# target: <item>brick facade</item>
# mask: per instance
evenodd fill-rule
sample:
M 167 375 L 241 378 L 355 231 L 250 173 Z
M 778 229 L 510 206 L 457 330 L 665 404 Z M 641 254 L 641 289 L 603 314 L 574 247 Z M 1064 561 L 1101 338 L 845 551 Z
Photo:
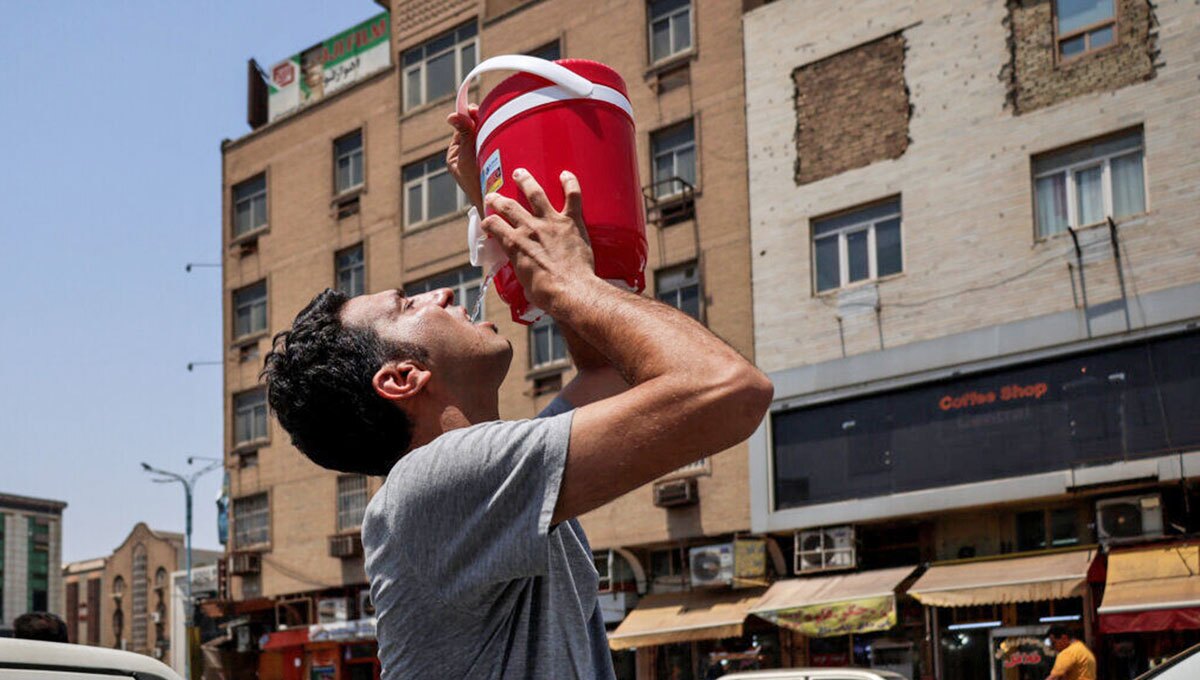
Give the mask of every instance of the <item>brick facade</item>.
M 796 145 L 795 178 L 797 184 L 806 184 L 881 160 L 901 157 L 908 145 L 909 98 L 904 79 L 905 40 L 902 34 L 893 34 L 798 67 L 793 74 L 797 122 L 795 135 Z
M 1025 113 L 1056 104 L 1084 94 L 1117 89 L 1153 78 L 1156 72 L 1157 46 L 1157 25 L 1152 4 L 1147 0 L 1114 0 L 1116 16 L 1116 38 L 1113 45 L 1066 60 L 1059 58 L 1056 43 L 1053 0 L 1011 0 L 1008 4 L 1011 58 L 1002 74 L 1008 81 L 1010 103 L 1017 113 Z

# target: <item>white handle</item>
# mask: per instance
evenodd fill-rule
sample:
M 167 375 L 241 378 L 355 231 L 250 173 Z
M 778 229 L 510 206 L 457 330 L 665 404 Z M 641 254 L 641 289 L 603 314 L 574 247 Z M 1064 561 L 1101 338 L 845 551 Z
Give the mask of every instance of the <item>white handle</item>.
M 469 85 L 475 77 L 484 72 L 506 70 L 526 72 L 546 79 L 561 87 L 573 96 L 588 97 L 595 86 L 591 81 L 554 62 L 526 55 L 502 55 L 487 59 L 479 64 L 465 77 L 458 91 L 456 103 L 456 111 L 463 115 L 468 115 L 467 100 Z
M 480 220 L 478 212 L 475 207 L 471 207 L 468 212 L 468 242 L 469 256 L 471 265 L 482 269 L 485 277 L 493 275 L 497 271 L 509 260 L 503 250 L 495 240 L 489 238 L 480 228 Z

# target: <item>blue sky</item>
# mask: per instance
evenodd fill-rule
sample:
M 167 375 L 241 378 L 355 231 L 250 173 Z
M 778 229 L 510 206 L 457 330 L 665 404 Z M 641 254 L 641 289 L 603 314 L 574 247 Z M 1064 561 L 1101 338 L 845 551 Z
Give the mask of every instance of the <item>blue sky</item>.
M 156 485 L 140 469 L 139 462 L 185 472 L 187 456 L 222 456 L 221 367 L 199 366 L 189 374 L 186 363 L 222 358 L 220 270 L 205 267 L 185 274 L 185 263 L 220 261 L 220 140 L 245 135 L 246 60 L 253 55 L 266 67 L 382 10 L 371 0 L 336 2 L 305 0 L 169 2 L 159 0 L 38 2 L 1 1 L 0 41 L 9 48 L 0 103 L 0 289 L 4 296 L 0 351 L 0 492 L 65 500 L 63 559 L 69 561 L 109 554 L 139 520 L 169 532 L 184 530 L 184 501 L 180 485 Z M 217 549 L 215 500 L 221 475 L 214 471 L 196 485 L 194 546 Z

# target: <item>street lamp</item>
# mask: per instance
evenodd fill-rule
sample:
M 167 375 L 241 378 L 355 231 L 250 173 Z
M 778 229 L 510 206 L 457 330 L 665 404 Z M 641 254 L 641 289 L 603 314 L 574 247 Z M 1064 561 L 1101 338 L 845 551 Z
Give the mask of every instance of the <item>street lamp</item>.
M 199 456 L 190 456 L 186 459 L 189 466 L 196 460 L 206 460 L 212 462 L 187 476 L 153 467 L 142 461 L 141 466 L 144 471 L 160 476 L 151 480 L 157 483 L 167 483 L 178 482 L 182 484 L 185 490 L 186 508 L 185 557 L 186 563 L 185 627 L 187 632 L 185 663 L 185 677 L 191 679 L 191 643 L 193 623 L 192 578 L 192 554 L 191 541 L 193 521 L 193 490 L 195 482 L 204 474 L 223 466 L 223 460 Z

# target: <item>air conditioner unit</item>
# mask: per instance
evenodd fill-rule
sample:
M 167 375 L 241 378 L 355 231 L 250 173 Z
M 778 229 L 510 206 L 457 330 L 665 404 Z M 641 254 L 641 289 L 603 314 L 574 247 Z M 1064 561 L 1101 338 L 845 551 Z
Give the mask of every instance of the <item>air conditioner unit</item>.
M 691 548 L 689 552 L 689 568 L 692 587 L 699 587 L 728 585 L 732 583 L 734 572 L 732 542 L 714 545 Z
M 1164 527 L 1161 498 L 1159 494 L 1114 498 L 1101 500 L 1096 503 L 1096 524 L 1099 541 L 1106 543 L 1116 543 L 1161 537 Z
M 319 600 L 317 610 L 319 624 L 325 624 L 343 622 L 348 621 L 348 598 L 324 598 Z
M 598 574 L 598 593 L 608 593 L 613 591 L 613 550 L 605 550 L 593 553 L 593 561 Z
M 360 556 L 364 553 L 360 534 L 350 534 L 335 535 L 329 537 L 329 553 L 330 557 L 347 558 Z
M 808 573 L 835 570 L 852 569 L 856 567 L 856 547 L 854 530 L 851 525 L 798 531 L 795 536 L 794 569 L 796 573 Z
M 358 618 L 370 618 L 375 616 L 375 608 L 370 598 L 370 590 L 363 590 L 358 593 Z
M 229 570 L 232 575 L 244 575 L 259 574 L 261 571 L 261 556 L 257 553 L 240 552 L 242 553 L 233 553 L 230 557 L 230 565 Z
M 693 477 L 662 482 L 655 484 L 653 488 L 654 500 L 654 505 L 658 507 L 674 507 L 694 504 L 699 500 L 697 483 Z

